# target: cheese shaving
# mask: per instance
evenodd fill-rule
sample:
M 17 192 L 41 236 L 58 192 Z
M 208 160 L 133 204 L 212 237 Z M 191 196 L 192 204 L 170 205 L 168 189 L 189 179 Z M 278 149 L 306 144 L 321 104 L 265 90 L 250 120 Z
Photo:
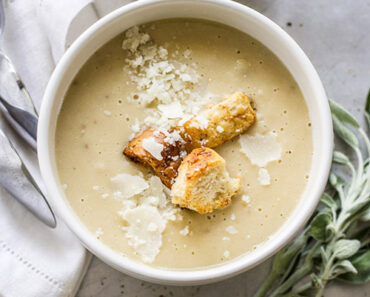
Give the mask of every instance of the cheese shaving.
M 126 236 L 129 240 L 129 244 L 141 257 L 143 261 L 148 263 L 153 262 L 162 244 L 161 235 L 166 226 L 167 221 L 162 218 L 158 209 L 152 206 L 142 205 L 135 208 L 127 210 L 124 214 L 123 217 L 128 224 L 128 226 L 123 228 L 126 232 Z
M 277 142 L 276 137 L 273 133 L 269 133 L 265 135 L 257 134 L 253 136 L 246 134 L 240 136 L 239 142 L 241 147 L 240 151 L 248 157 L 252 164 L 256 165 L 260 167 L 266 166 L 269 162 L 278 160 L 281 156 L 282 150 L 280 144 Z
M 227 233 L 228 232 L 230 234 L 234 234 L 238 233 L 238 230 L 233 226 L 231 225 L 229 226 L 225 229 Z
M 189 234 L 189 226 L 187 225 L 184 229 L 180 230 L 179 233 L 180 235 L 185 236 Z
M 124 173 L 121 173 L 110 179 L 113 186 L 114 192 L 114 194 L 117 198 L 126 199 L 138 194 L 139 194 L 149 187 L 148 183 L 141 177 L 140 176 L 132 175 Z
M 157 176 L 152 176 L 144 182 L 149 186 L 137 195 L 128 197 L 121 200 L 123 207 L 118 213 L 124 222 L 122 229 L 124 231 L 129 244 L 137 255 L 139 255 L 143 262 L 150 263 L 154 261 L 162 245 L 162 235 L 169 221 L 174 221 L 181 218 L 178 209 L 170 203 L 165 194 L 165 188 Z M 143 179 L 139 176 L 136 177 Z
M 260 168 L 259 171 L 258 180 L 261 185 L 265 186 L 270 185 L 270 176 L 268 170 L 264 168 Z
M 163 158 L 161 154 L 164 148 L 163 144 L 157 143 L 154 137 L 149 137 L 142 140 L 142 147 L 148 152 L 155 158 L 158 160 L 162 160 Z
M 250 197 L 246 195 L 242 195 L 242 197 L 241 198 L 245 205 L 249 205 L 251 202 L 251 201 Z

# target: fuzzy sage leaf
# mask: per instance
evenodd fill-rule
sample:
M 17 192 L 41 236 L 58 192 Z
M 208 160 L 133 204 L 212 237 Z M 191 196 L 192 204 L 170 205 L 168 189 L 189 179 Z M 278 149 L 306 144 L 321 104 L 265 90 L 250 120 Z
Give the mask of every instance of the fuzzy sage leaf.
M 334 265 L 333 268 L 332 275 L 331 273 L 332 278 L 338 277 L 338 276 L 346 273 L 357 274 L 358 272 L 357 270 L 352 263 L 348 260 L 342 260 Z
M 370 89 L 367 96 L 367 98 L 365 106 L 365 117 L 369 126 L 370 126 Z
M 340 121 L 345 122 L 351 125 L 355 128 L 359 128 L 360 126 L 356 119 L 346 110 L 341 106 L 334 101 L 330 100 L 329 99 L 329 103 L 332 114 L 333 115 L 340 120 Z
M 347 127 L 334 115 L 332 115 L 334 131 L 335 131 L 337 135 L 349 145 L 353 148 L 358 148 L 359 144 L 359 142 L 357 138 L 353 132 Z
M 331 209 L 336 210 L 338 206 L 337 204 L 332 197 L 328 194 L 327 193 L 323 193 L 322 198 L 321 196 L 321 200 L 320 202 L 325 205 L 329 208 Z
M 340 279 L 349 282 L 356 284 L 362 284 L 368 281 L 370 281 L 370 250 L 366 250 L 368 251 L 361 252 L 353 256 L 350 260 L 357 272 L 357 274 L 349 273 L 344 274 L 340 276 Z
M 349 158 L 344 154 L 338 151 L 334 151 L 333 156 L 333 162 L 340 164 L 341 164 L 345 165 L 350 163 Z
M 358 251 L 360 247 L 360 242 L 357 240 L 353 240 L 343 239 L 338 241 L 337 241 L 334 246 L 334 254 L 337 259 L 345 259 L 350 257 L 354 255 Z
M 324 241 L 327 239 L 328 235 L 327 231 L 327 227 L 331 221 L 331 217 L 329 213 L 323 213 L 318 214 L 313 220 L 312 219 L 311 226 L 310 235 L 315 239 L 318 241 Z

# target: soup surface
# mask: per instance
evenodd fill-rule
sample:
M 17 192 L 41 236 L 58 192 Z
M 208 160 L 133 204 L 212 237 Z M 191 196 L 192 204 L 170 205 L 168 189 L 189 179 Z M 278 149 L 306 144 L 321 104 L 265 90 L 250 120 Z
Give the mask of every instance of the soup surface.
M 121 34 L 99 49 L 86 63 L 74 79 L 65 98 L 58 120 L 56 135 L 56 152 L 58 172 L 71 206 L 84 224 L 103 243 L 124 256 L 156 266 L 177 269 L 209 266 L 219 264 L 256 249 L 282 226 L 296 206 L 309 178 L 312 156 L 312 133 L 307 107 L 297 84 L 278 58 L 259 42 L 244 33 L 220 24 L 190 19 L 172 19 L 147 24 Z M 240 136 L 234 138 L 215 149 L 225 160 L 231 177 L 241 177 L 241 189 L 228 207 L 211 213 L 202 215 L 190 210 L 179 208 L 171 204 L 168 192 L 157 180 L 150 178 L 154 175 L 150 170 L 132 162 L 121 153 L 132 137 L 144 128 L 172 126 L 200 111 L 211 102 L 217 102 L 235 91 L 242 91 L 252 99 L 257 115 L 257 123 Z M 165 193 L 166 204 L 157 212 L 166 217 L 160 231 L 153 229 L 150 234 L 143 231 L 142 218 L 129 219 L 123 212 L 137 208 L 146 196 L 156 197 Z M 143 179 L 148 186 L 141 190 L 134 177 L 132 186 L 134 194 L 123 196 L 119 187 L 128 187 L 127 175 Z M 257 142 L 255 151 L 246 153 L 245 146 Z

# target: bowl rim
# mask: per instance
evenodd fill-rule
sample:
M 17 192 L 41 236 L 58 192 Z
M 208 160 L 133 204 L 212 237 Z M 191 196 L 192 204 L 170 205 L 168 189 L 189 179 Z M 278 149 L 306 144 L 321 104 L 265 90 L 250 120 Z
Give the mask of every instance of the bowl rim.
M 272 241 L 252 257 L 238 257 L 232 260 L 216 266 L 212 266 L 201 269 L 173 270 L 149 266 L 121 256 L 94 238 L 92 234 L 83 226 L 75 214 L 71 211 L 67 201 L 58 194 L 58 180 L 53 178 L 52 155 L 49 138 L 51 131 L 50 121 L 52 121 L 51 115 L 56 89 L 69 65 L 70 61 L 81 46 L 100 28 L 107 26 L 118 17 L 144 6 L 161 3 L 174 2 L 174 0 L 139 0 L 119 8 L 100 19 L 77 38 L 58 63 L 48 83 L 43 99 L 40 114 L 38 129 L 38 157 L 42 177 L 45 182 L 48 198 L 57 214 L 79 239 L 85 247 L 105 262 L 120 271 L 140 279 L 157 283 L 177 285 L 189 285 L 210 283 L 230 277 L 252 268 L 270 257 L 286 244 L 300 231 L 315 209 L 324 190 L 330 169 L 333 146 L 333 132 L 329 106 L 325 103 L 321 108 L 321 124 L 324 143 L 319 146 L 327 146 L 326 154 L 323 158 L 322 170 L 315 179 L 317 183 L 312 191 L 311 197 L 316 197 L 305 204 L 306 208 L 300 217 L 295 219 L 293 224 L 287 226 L 282 235 Z M 272 21 L 253 9 L 236 2 L 220 0 L 201 0 L 203 2 L 229 9 L 241 11 L 267 27 L 279 36 L 281 40 L 291 46 L 300 60 L 305 70 L 310 76 L 310 82 L 315 89 L 318 97 L 322 102 L 327 101 L 324 89 L 320 79 L 316 71 L 306 55 L 298 45 L 285 31 Z M 197 0 L 186 0 L 189 4 L 197 2 Z M 184 2 L 183 0 L 176 0 L 176 2 Z

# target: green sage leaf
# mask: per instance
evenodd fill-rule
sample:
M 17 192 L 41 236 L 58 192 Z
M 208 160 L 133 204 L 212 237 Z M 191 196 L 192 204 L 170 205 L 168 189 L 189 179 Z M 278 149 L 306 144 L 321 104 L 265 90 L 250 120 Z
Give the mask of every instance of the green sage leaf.
M 331 172 L 329 177 L 329 181 L 332 186 L 336 188 L 338 186 L 345 185 L 346 183 L 346 182 L 342 177 L 338 175 L 333 172 Z
M 310 275 L 312 283 L 314 287 L 320 289 L 322 287 L 322 283 L 321 281 L 316 274 L 313 273 Z
M 329 208 L 335 210 L 337 210 L 338 206 L 336 202 L 334 200 L 329 194 L 325 193 L 323 193 L 322 197 L 321 195 L 321 200 L 320 202 L 325 205 Z
M 359 143 L 358 139 L 352 131 L 348 128 L 333 114 L 332 116 L 333 122 L 334 130 L 339 137 L 349 145 L 354 148 L 358 148 L 359 147 Z
M 352 263 L 348 260 L 343 260 L 337 263 L 336 263 L 333 269 L 332 278 L 334 278 L 342 274 L 347 273 L 357 274 L 358 272 L 357 270 Z
M 359 128 L 360 126 L 356 119 L 343 107 L 334 101 L 333 100 L 329 100 L 329 103 L 332 114 L 336 116 L 340 121 L 345 122 L 351 125 L 356 128 Z
M 344 274 L 339 277 L 339 279 L 345 281 L 350 282 L 356 284 L 362 284 L 368 281 L 370 281 L 370 250 L 366 250 L 368 251 L 363 251 L 358 253 L 349 259 L 357 271 L 357 274 L 349 273 Z
M 315 239 L 319 241 L 326 241 L 328 236 L 326 227 L 330 224 L 331 220 L 332 219 L 330 214 L 324 212 L 319 214 L 312 220 L 311 225 L 310 235 Z
M 343 192 L 343 190 L 346 184 L 346 182 L 342 177 L 338 175 L 333 172 L 331 172 L 329 178 L 329 182 L 338 193 Z
M 367 209 L 361 217 L 361 220 L 365 222 L 366 222 L 370 221 L 370 208 L 368 209 Z
M 325 265 L 327 264 L 329 260 L 327 256 L 326 252 L 323 246 L 320 246 L 320 253 L 321 259 L 323 264 Z
M 353 204 L 349 210 L 349 212 L 353 214 L 357 213 L 361 213 L 363 211 L 367 211 L 370 205 L 370 199 L 362 201 L 357 201 Z
M 279 274 L 284 274 L 291 263 L 296 257 L 299 253 L 304 245 L 306 244 L 307 239 L 307 235 L 303 232 L 297 239 L 281 250 L 277 253 L 273 260 L 272 267 L 273 272 Z
M 327 225 L 326 230 L 326 240 L 331 240 L 333 236 L 336 232 L 335 226 L 331 220 L 330 224 Z
M 337 241 L 334 246 L 334 253 L 336 258 L 339 259 L 345 259 L 350 257 L 354 255 L 359 250 L 361 245 L 359 241 L 355 239 L 343 239 L 338 241 Z
M 304 288 L 306 289 L 302 291 L 298 291 L 300 292 L 296 294 L 298 295 L 291 295 L 289 296 L 300 297 L 316 297 L 317 295 L 318 290 L 317 288 L 309 287 L 308 288 Z
M 334 151 L 333 156 L 333 162 L 340 164 L 344 164 L 345 165 L 349 163 L 350 163 L 350 161 L 348 157 L 342 153 L 338 151 Z
M 367 98 L 365 106 L 365 117 L 369 126 L 370 126 L 370 89 L 367 96 Z

